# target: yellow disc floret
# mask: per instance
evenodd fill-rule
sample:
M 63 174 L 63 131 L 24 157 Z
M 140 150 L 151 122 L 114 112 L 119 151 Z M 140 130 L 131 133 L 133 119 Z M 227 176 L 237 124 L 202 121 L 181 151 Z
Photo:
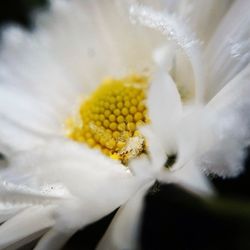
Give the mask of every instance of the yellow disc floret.
M 67 126 L 69 130 L 68 137 L 76 141 L 86 143 L 91 147 L 100 149 L 104 153 L 112 158 L 121 160 L 121 162 L 126 163 L 129 159 L 133 158 L 141 153 L 145 150 L 145 142 L 143 136 L 138 132 L 138 127 L 148 122 L 147 115 L 147 111 L 145 103 L 145 95 L 148 84 L 148 80 L 145 76 L 132 75 L 121 79 L 108 79 L 102 82 L 99 88 L 86 100 L 81 104 L 78 119 L 69 119 L 67 122 Z

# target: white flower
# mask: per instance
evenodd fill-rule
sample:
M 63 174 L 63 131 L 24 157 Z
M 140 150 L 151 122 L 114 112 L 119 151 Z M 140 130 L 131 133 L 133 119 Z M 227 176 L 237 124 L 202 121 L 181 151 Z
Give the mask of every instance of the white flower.
M 249 145 L 250 125 L 249 115 L 250 35 L 249 29 L 250 19 L 248 13 L 250 6 L 249 0 L 221 1 L 212 0 L 196 1 L 151 1 L 150 7 L 134 1 L 114 1 L 74 0 L 70 1 L 54 0 L 49 11 L 36 17 L 36 30 L 29 32 L 17 27 L 9 27 L 4 30 L 0 58 L 0 151 L 7 157 L 7 166 L 1 169 L 0 181 L 0 222 L 5 222 L 0 227 L 0 250 L 11 245 L 17 248 L 30 240 L 43 235 L 35 249 L 58 249 L 78 230 L 121 206 L 100 244 L 98 249 L 133 249 L 135 245 L 143 196 L 155 180 L 177 184 L 199 194 L 210 194 L 214 191 L 203 173 L 211 173 L 224 177 L 235 176 L 241 172 L 245 146 Z M 119 84 L 123 102 L 116 112 L 111 107 Z M 111 76 L 104 88 L 99 84 Z M 106 130 L 112 130 L 112 136 L 108 135 Z M 66 121 L 69 131 L 66 136 Z M 133 115 L 131 120 L 127 115 Z M 146 126 L 139 126 L 138 122 Z

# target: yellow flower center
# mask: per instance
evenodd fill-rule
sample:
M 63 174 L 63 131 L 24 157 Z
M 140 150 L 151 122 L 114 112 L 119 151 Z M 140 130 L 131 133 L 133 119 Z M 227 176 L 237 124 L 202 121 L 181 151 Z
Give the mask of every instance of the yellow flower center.
M 148 81 L 147 77 L 135 75 L 133 75 L 120 79 L 113 79 L 113 78 L 103 81 L 99 88 L 86 100 L 80 105 L 78 117 L 73 119 L 71 118 L 67 120 L 68 137 L 76 141 L 88 144 L 90 147 L 99 149 L 104 153 L 112 158 L 119 159 L 122 163 L 126 164 L 129 159 L 133 158 L 142 153 L 145 149 L 145 142 L 143 137 L 138 130 L 138 127 L 143 124 L 148 123 L 147 110 L 145 103 L 145 96 L 148 85 Z

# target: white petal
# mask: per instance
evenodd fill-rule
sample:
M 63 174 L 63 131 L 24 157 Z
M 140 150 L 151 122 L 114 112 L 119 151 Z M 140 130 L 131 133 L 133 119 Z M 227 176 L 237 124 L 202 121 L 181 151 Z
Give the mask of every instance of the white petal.
M 140 189 L 124 206 L 119 209 L 107 231 L 103 237 L 97 248 L 97 249 L 102 250 L 113 250 L 128 249 L 133 250 L 137 249 L 138 239 L 140 228 L 141 211 L 143 207 L 143 199 L 145 194 L 148 189 L 154 182 L 150 182 Z
M 1 82 L 0 91 L 2 103 L 1 108 L 1 113 L 4 112 L 12 113 L 12 118 L 15 114 L 17 120 L 22 112 L 23 120 L 27 120 L 26 123 L 36 123 L 39 128 L 38 123 L 41 122 L 40 129 L 45 129 L 48 127 L 43 128 L 44 120 L 37 121 L 35 118 L 39 117 L 39 109 L 41 113 L 40 118 L 48 116 L 48 118 L 58 124 L 58 118 L 65 119 L 75 104 L 76 99 L 79 95 L 79 87 L 70 80 L 63 70 L 50 53 L 46 47 L 34 34 L 25 32 L 15 27 L 5 29 L 3 36 L 3 43 L 0 55 L 0 78 Z M 34 122 L 31 120 L 34 115 Z M 15 112 L 12 111 L 15 107 Z M 47 122 L 46 117 L 44 122 Z M 65 120 L 60 120 L 61 123 Z
M 178 8 L 177 7 L 179 3 L 182 0 L 166 0 L 168 1 L 160 0 L 155 1 L 147 0 L 136 0 L 135 2 L 139 3 L 140 4 L 147 5 L 152 7 L 156 10 L 160 10 L 165 9 L 167 8 L 169 11 L 173 11 Z
M 21 151 L 30 149 L 35 147 L 44 143 L 44 139 L 40 135 L 36 133 L 32 133 L 32 132 L 6 119 L 7 118 L 0 117 L 0 128 L 1 126 L 0 135 L 0 152 L 8 156 L 8 155 L 12 154 L 17 151 Z
M 98 85 L 103 78 L 112 75 L 119 75 L 137 70 L 138 65 L 142 70 L 151 66 L 152 62 L 152 50 L 161 34 L 152 36 L 150 32 L 146 32 L 144 28 L 134 25 L 130 22 L 126 4 L 113 1 L 103 3 L 99 1 L 75 1 L 70 2 L 64 1 L 53 1 L 48 13 L 39 14 L 36 18 L 36 30 L 31 32 L 25 31 L 18 27 L 7 27 L 3 33 L 3 43 L 0 55 L 0 98 L 2 102 L 0 109 L 0 114 L 5 116 L 12 121 L 17 122 L 26 128 L 41 132 L 60 134 L 64 122 L 70 115 L 79 101 Z
M 0 57 L 1 71 L 1 76 L 5 82 L 14 82 L 22 88 L 25 87 L 28 92 L 32 91 L 41 96 L 50 100 L 55 99 L 56 104 L 70 103 L 73 95 L 79 96 L 79 93 L 87 94 L 97 86 L 103 78 L 112 75 L 118 75 L 133 71 L 139 68 L 142 70 L 146 67 L 150 67 L 152 62 L 152 50 L 159 41 L 161 36 L 159 33 L 152 36 L 152 32 L 132 24 L 128 14 L 128 3 L 120 1 L 103 1 L 89 0 L 83 1 L 75 0 L 69 2 L 65 0 L 58 1 L 52 1 L 49 10 L 38 14 L 35 18 L 36 29 L 30 33 L 26 32 L 18 27 L 6 28 L 3 35 L 3 44 Z M 61 93 L 59 98 L 57 92 Z M 32 90 L 28 90 L 31 86 Z
M 247 155 L 247 150 L 238 142 L 233 139 L 225 139 L 216 145 L 211 149 L 203 154 L 200 158 L 198 163 L 200 167 L 205 173 L 210 174 L 217 175 L 225 178 L 232 177 L 236 177 L 244 171 L 244 166 Z
M 6 172 L 3 168 L 1 171 L 0 180 L 0 222 L 6 221 L 17 214 L 21 212 L 26 208 L 39 205 L 46 206 L 50 204 L 57 204 L 60 200 L 69 196 L 66 188 L 61 185 L 56 184 L 52 185 L 45 185 L 38 187 L 34 183 L 32 184 L 30 180 L 31 179 L 30 174 L 23 175 L 23 173 L 17 172 L 12 170 L 7 167 Z M 36 181 L 35 176 L 32 181 L 34 182 Z M 30 182 L 30 186 L 28 185 Z
M 31 205 L 47 203 L 57 205 L 55 212 L 55 229 L 60 232 L 67 233 L 69 229 L 76 230 L 100 218 L 109 213 L 121 205 L 149 179 L 141 176 L 137 177 L 131 175 L 125 167 L 119 163 L 110 159 L 99 152 L 66 140 L 59 140 L 50 142 L 46 147 L 38 147 L 33 151 L 23 152 L 10 159 L 8 168 L 2 171 L 2 178 L 10 183 L 13 188 L 9 189 L 3 189 L 2 197 L 4 197 L 12 202 L 25 202 Z M 58 185 L 64 188 L 61 192 L 56 188 Z M 47 245 L 47 240 L 43 240 L 44 244 Z M 48 244 L 51 239 L 48 235 Z M 48 185 L 48 190 L 43 188 Z
M 210 194 L 211 190 L 210 186 L 203 173 L 195 161 L 201 150 L 200 145 L 200 141 L 201 131 L 199 119 L 200 119 L 203 110 L 198 107 L 193 107 L 191 113 L 186 115 L 176 123 L 175 129 L 171 132 L 176 135 L 175 140 L 176 144 L 176 148 L 174 152 L 173 152 L 176 157 L 176 161 L 173 166 L 169 169 L 162 169 L 157 176 L 158 180 L 169 183 L 175 183 L 182 186 L 187 189 L 194 192 L 202 194 L 204 193 Z
M 205 48 L 215 30 L 223 17 L 227 12 L 232 2 L 231 0 L 225 0 L 221 1 L 213 0 L 203 0 L 199 1 L 187 0 L 183 0 L 178 3 L 179 7 L 176 12 L 182 19 L 191 29 L 199 40 L 203 48 Z M 175 80 L 180 87 L 185 97 L 184 100 L 186 99 L 189 100 L 194 94 L 198 95 L 198 99 L 202 101 L 204 100 L 206 94 L 205 92 L 206 90 L 204 86 L 206 80 L 203 75 L 203 69 L 199 69 L 199 63 L 207 65 L 207 60 L 203 61 L 203 52 L 199 57 L 199 52 L 194 50 L 191 52 L 192 56 L 196 58 L 196 63 L 192 62 L 192 64 L 189 63 L 190 57 L 186 55 L 181 51 L 177 51 L 176 53 L 174 77 Z M 197 81 L 197 76 L 199 76 L 200 82 L 195 88 L 194 82 Z M 194 74 L 191 73 L 193 70 Z M 196 70 L 194 66 L 197 68 Z M 198 55 L 193 54 L 195 53 Z
M 206 107 L 192 107 L 191 112 L 187 114 L 176 128 L 177 140 L 177 161 L 174 167 L 176 170 L 185 166 L 191 159 L 195 160 L 196 165 L 200 167 L 203 172 L 212 173 L 225 177 L 238 175 L 243 169 L 243 165 L 246 154 L 245 149 L 250 144 L 250 138 L 249 103 L 250 86 L 249 84 L 250 66 L 249 66 L 223 88 L 212 100 Z
M 240 173 L 243 169 L 243 165 L 246 154 L 244 150 L 250 143 L 250 110 L 250 103 L 249 99 L 250 91 L 250 84 L 249 80 L 250 76 L 250 64 L 229 83 L 215 96 L 205 109 L 203 115 L 204 115 L 203 122 L 204 132 L 202 133 L 203 143 L 203 148 L 209 151 L 202 157 L 200 165 L 203 164 L 204 169 L 210 172 L 223 176 L 234 176 Z
M 192 28 L 192 30 L 196 33 L 198 37 L 203 43 L 208 43 L 209 39 L 217 27 L 222 18 L 228 10 L 232 2 L 231 0 L 225 0 L 221 1 L 213 0 L 203 0 L 199 1 L 189 0 L 182 0 L 179 4 L 179 13 L 188 23 Z
M 34 150 L 26 152 L 23 152 L 10 159 L 10 166 L 7 171 L 16 171 L 16 173 L 20 172 L 19 176 L 24 176 L 20 173 L 24 173 L 31 178 L 37 178 L 37 186 L 40 183 L 62 183 L 69 189 L 71 193 L 81 196 L 85 196 L 85 192 L 82 192 L 82 187 L 78 184 L 86 185 L 85 190 L 89 190 L 93 195 L 97 189 L 101 191 L 100 187 L 103 183 L 105 186 L 107 180 L 114 178 L 113 184 L 123 183 L 127 181 L 130 182 L 130 179 L 134 179 L 128 169 L 118 162 L 111 159 L 101 154 L 99 151 L 88 148 L 87 146 L 75 143 L 68 140 L 56 140 L 47 141 L 49 145 L 38 147 Z M 87 196 L 91 196 L 88 192 Z M 30 183 L 34 183 L 31 180 Z
M 58 115 L 48 103 L 39 101 L 32 96 L 27 94 L 22 91 L 11 87 L 1 86 L 0 89 L 0 94 L 1 104 L 0 109 L 1 119 L 3 123 L 7 121 L 4 120 L 8 120 L 27 130 L 33 131 L 38 133 L 59 134 L 61 133 L 62 121 Z
M 151 126 L 145 126 L 147 127 L 143 127 L 140 129 L 141 133 L 146 137 L 148 155 L 147 162 L 143 161 L 145 162 L 140 163 L 140 157 L 139 159 L 135 159 L 136 163 L 134 163 L 135 167 L 133 168 L 141 172 L 141 175 L 148 173 L 148 176 L 154 176 L 155 173 L 164 166 L 164 162 L 165 163 L 167 158 L 166 147 L 165 149 L 161 143 L 162 138 L 155 136 L 154 132 L 153 131 L 150 127 Z M 170 152 L 171 151 L 167 151 L 169 154 Z M 171 145 L 170 142 L 169 145 Z
M 54 229 L 52 229 L 44 235 L 38 243 L 34 249 L 35 250 L 46 250 L 50 249 L 57 250 L 61 249 L 63 246 L 68 240 L 76 231 L 74 230 L 71 231 L 66 233 L 62 232 L 58 232 Z
M 174 70 L 173 75 L 176 79 L 178 85 L 185 89 L 185 91 L 189 92 L 194 96 L 195 94 L 195 99 L 198 103 L 203 100 L 204 85 L 204 71 L 202 66 L 201 49 L 199 43 L 194 34 L 189 28 L 183 20 L 181 20 L 174 15 L 172 15 L 167 12 L 162 12 L 156 11 L 146 6 L 135 5 L 131 6 L 130 13 L 134 21 L 144 26 L 157 31 L 165 36 L 166 40 L 173 42 L 179 50 L 176 56 L 176 65 Z M 184 74 L 179 75 L 179 71 L 185 70 L 188 65 L 190 69 L 188 73 L 189 74 L 185 74 L 185 80 L 184 77 L 180 78 L 179 76 L 183 76 Z M 183 64 L 183 56 L 187 60 Z M 179 61 L 179 54 L 181 57 L 181 61 Z
M 67 191 L 64 187 L 57 185 L 45 185 L 40 187 L 35 188 L 30 185 L 31 187 L 28 186 L 27 179 L 26 181 L 27 176 L 14 176 L 15 180 L 18 180 L 19 183 L 14 183 L 14 180 L 10 181 L 7 181 L 6 175 L 0 179 L 0 196 L 1 200 L 0 204 L 6 212 L 11 211 L 14 209 L 19 209 L 23 207 L 28 207 L 32 205 L 41 204 L 45 205 L 55 203 L 59 201 L 63 198 L 68 198 L 69 196 Z M 15 174 L 14 170 L 11 174 Z
M 245 66 L 249 63 L 250 57 L 250 29 L 249 31 L 250 19 L 249 14 L 250 2 L 247 0 L 235 0 L 230 10 L 221 23 L 212 39 L 209 44 L 206 53 L 207 75 L 208 80 L 209 78 L 209 84 L 207 87 L 207 91 L 206 96 L 208 100 L 212 98 L 223 86 L 233 79 L 235 75 L 244 69 Z
M 173 171 L 166 170 L 159 173 L 158 180 L 163 182 L 170 183 L 174 183 L 186 189 L 199 195 L 212 195 L 214 192 L 213 188 L 203 173 L 194 161 L 191 161 L 184 165 L 180 168 Z
M 176 150 L 173 154 L 177 156 L 176 162 L 174 167 L 176 168 L 180 168 L 184 165 L 188 163 L 190 160 L 195 158 L 198 153 L 199 155 L 200 149 L 199 141 L 202 130 L 201 131 L 200 121 L 202 112 L 202 108 L 197 106 L 192 106 L 190 109 L 190 113 L 185 114 L 178 122 L 176 125 L 175 130 L 174 129 L 173 134 L 175 134 Z
M 0 223 L 2 223 L 6 221 L 24 209 L 27 208 L 27 204 L 13 204 L 9 203 L 5 204 L 1 202 L 0 205 Z
M 152 127 L 159 140 L 163 143 L 165 150 L 166 148 L 167 153 L 172 151 L 175 148 L 173 134 L 172 132 L 176 122 L 180 117 L 182 113 L 182 106 L 179 94 L 175 84 L 169 75 L 161 69 L 154 75 L 149 91 L 147 102 L 149 115 L 152 125 Z
M 36 206 L 27 209 L 22 212 L 6 222 L 0 226 L 0 248 L 2 249 L 26 238 L 33 235 L 33 234 L 49 228 L 55 223 L 52 217 L 52 214 L 54 207 L 52 206 L 45 207 L 41 206 Z M 25 244 L 28 240 L 26 239 Z M 31 240 L 34 238 L 30 238 Z
M 110 75 L 124 74 L 128 70 L 136 70 L 139 66 L 142 70 L 146 66 L 148 67 L 151 62 L 151 58 L 152 46 L 154 46 L 156 36 L 152 37 L 150 32 L 146 33 L 143 29 L 131 24 L 127 10 L 129 4 L 125 1 L 99 1 L 93 0 L 82 1 L 76 0 L 71 2 L 63 1 L 54 1 L 50 13 L 39 17 L 37 24 L 41 30 L 39 32 L 39 36 L 48 43 L 51 52 L 63 65 L 65 69 L 78 83 L 83 84 L 90 90 L 105 76 Z M 71 17 L 74 12 L 74 18 Z

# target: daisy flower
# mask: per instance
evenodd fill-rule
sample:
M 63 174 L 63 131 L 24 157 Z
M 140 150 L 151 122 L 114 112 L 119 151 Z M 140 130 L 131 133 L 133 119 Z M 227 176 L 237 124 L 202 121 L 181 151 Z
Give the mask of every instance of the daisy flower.
M 175 183 L 200 195 L 211 195 L 214 191 L 205 174 L 213 174 L 224 177 L 237 176 L 241 171 L 245 154 L 244 149 L 249 143 L 250 127 L 248 98 L 250 91 L 249 81 L 250 67 L 249 61 L 250 19 L 248 13 L 250 6 L 249 0 L 163 1 L 137 1 L 53 0 L 48 10 L 35 16 L 35 29 L 30 32 L 15 26 L 7 27 L 3 30 L 0 57 L 0 151 L 4 154 L 6 161 L 1 167 L 0 178 L 0 236 L 0 250 L 10 246 L 15 249 L 36 238 L 40 238 L 35 249 L 60 249 L 75 232 L 120 207 L 97 249 L 135 249 L 142 206 L 143 196 L 156 180 L 167 183 Z

